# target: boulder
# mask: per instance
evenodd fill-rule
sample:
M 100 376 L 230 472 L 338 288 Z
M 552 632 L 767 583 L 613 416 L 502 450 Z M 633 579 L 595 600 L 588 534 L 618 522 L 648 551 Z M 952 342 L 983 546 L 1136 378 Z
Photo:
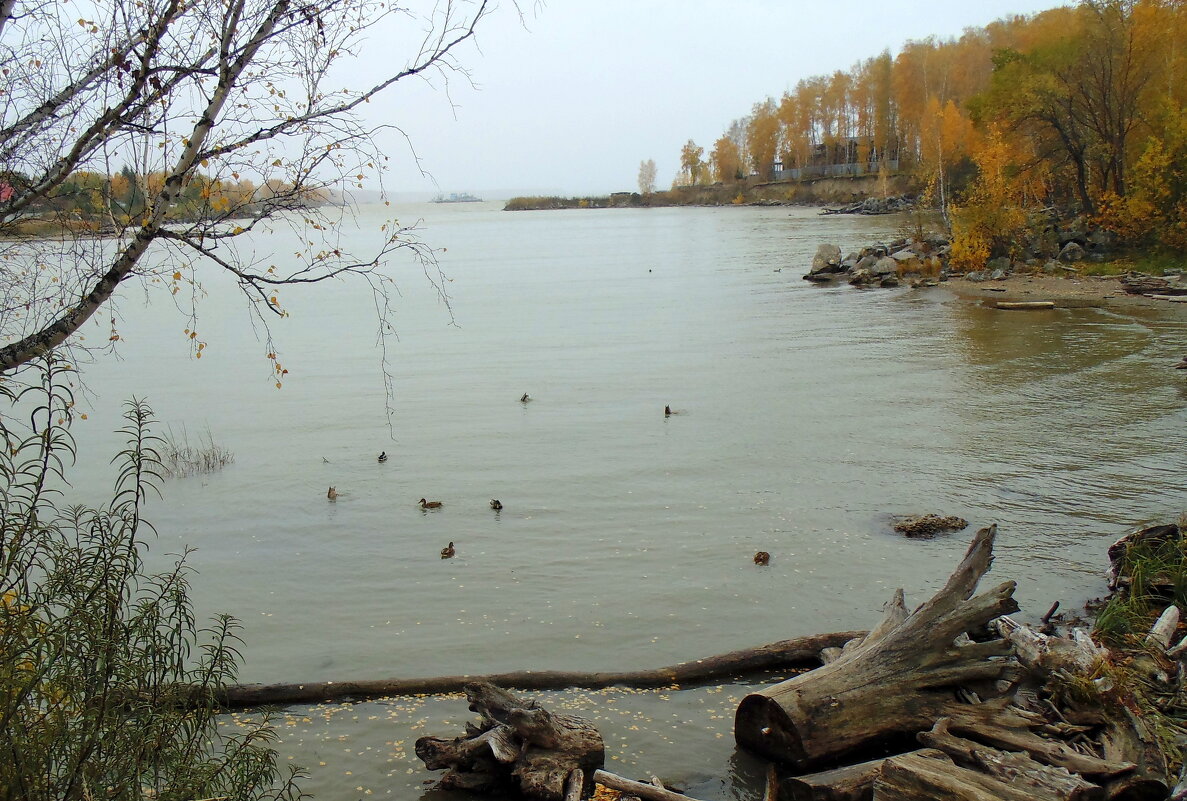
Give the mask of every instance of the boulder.
M 841 261 L 841 252 L 838 246 L 830 244 L 821 244 L 812 260 L 812 273 L 829 272 L 835 272 L 840 265 Z
M 880 276 L 895 274 L 898 272 L 899 263 L 894 257 L 884 257 L 877 260 L 873 266 L 868 269 L 873 275 Z
M 854 286 L 868 286 L 879 280 L 873 274 L 869 269 L 856 269 L 852 274 L 848 282 Z
M 1070 241 L 1063 247 L 1058 256 L 1059 261 L 1070 263 L 1084 260 L 1086 254 L 1083 247 L 1074 241 Z
M 1104 251 L 1112 249 L 1116 243 L 1116 236 L 1112 232 L 1102 228 L 1097 228 L 1090 233 L 1087 238 L 1088 249 L 1094 251 Z
M 1006 279 L 1008 273 L 1004 270 L 999 268 L 991 271 L 989 275 L 989 280 L 994 280 L 994 281 Z
M 855 269 L 862 269 L 871 270 L 876 265 L 879 260 L 878 256 L 871 254 L 869 254 L 862 257 L 855 266 Z
M 880 286 L 887 288 L 898 287 L 900 284 L 898 277 L 892 274 L 883 277 L 880 282 Z
M 986 263 L 986 269 L 992 272 L 1003 271 L 1008 271 L 1011 267 L 1011 261 L 1009 257 L 1005 256 L 1001 256 L 990 260 Z
M 986 271 L 972 271 L 965 275 L 966 280 L 977 282 L 981 282 L 989 280 L 989 273 Z

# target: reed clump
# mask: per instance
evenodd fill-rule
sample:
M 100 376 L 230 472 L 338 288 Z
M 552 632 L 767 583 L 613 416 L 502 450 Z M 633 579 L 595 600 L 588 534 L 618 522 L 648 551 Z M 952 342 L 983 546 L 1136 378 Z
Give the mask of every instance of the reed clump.
M 215 443 L 209 430 L 205 431 L 196 444 L 191 444 L 187 430 L 183 428 L 179 435 L 171 430 L 162 438 L 161 451 L 161 467 L 163 475 L 168 478 L 182 478 L 194 475 L 215 472 L 234 462 L 234 455 L 232 451 Z

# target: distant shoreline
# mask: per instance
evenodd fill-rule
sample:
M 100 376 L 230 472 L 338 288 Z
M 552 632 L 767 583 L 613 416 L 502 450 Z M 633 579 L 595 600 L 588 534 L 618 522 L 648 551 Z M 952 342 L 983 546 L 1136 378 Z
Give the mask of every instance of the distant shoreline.
M 644 194 L 637 192 L 620 192 L 596 196 L 518 196 L 506 201 L 504 211 L 701 206 L 848 206 L 868 199 L 916 194 L 918 189 L 913 179 L 906 175 L 879 176 L 878 175 L 832 177 L 800 182 L 785 181 L 767 182 L 748 181 L 736 183 L 678 187 Z

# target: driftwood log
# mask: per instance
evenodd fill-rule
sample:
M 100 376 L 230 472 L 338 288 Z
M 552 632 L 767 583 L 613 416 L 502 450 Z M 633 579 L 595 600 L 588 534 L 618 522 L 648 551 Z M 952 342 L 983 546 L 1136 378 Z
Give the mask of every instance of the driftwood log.
M 576 716 L 553 714 L 531 700 L 523 699 L 489 684 L 473 684 L 465 688 L 471 711 L 480 712 L 481 722 L 467 725 L 467 734 L 451 739 L 428 736 L 416 740 L 415 752 L 430 770 L 448 770 L 439 782 L 437 788 L 484 792 L 517 791 L 527 798 L 543 801 L 563 801 L 566 795 L 566 782 L 579 770 L 583 785 L 604 764 L 604 747 L 601 735 L 591 723 Z M 591 786 L 583 786 L 580 795 L 585 795 Z
M 661 783 L 653 779 L 651 784 L 631 780 L 603 770 L 597 770 L 593 776 L 595 783 L 622 793 L 651 801 L 697 801 L 688 796 L 666 789 Z
M 1187 286 L 1164 277 L 1154 276 L 1142 273 L 1131 272 L 1122 277 L 1121 284 L 1125 291 L 1130 294 L 1144 295 L 1157 294 L 1171 296 L 1183 295 L 1187 294 Z
M 785 801 L 870 801 L 874 783 L 879 776 L 887 757 L 816 773 L 789 778 L 783 781 L 781 798 Z M 933 749 L 924 749 L 919 753 L 935 757 L 943 756 L 943 752 Z
M 805 636 L 649 670 L 610 672 L 576 671 L 519 671 L 495 674 L 349 681 L 236 685 L 227 687 L 217 700 L 223 708 L 240 708 L 270 705 L 303 704 L 420 694 L 460 692 L 469 684 L 486 683 L 505 688 L 524 690 L 547 690 L 620 686 L 645 688 L 701 683 L 730 678 L 766 670 L 811 668 L 820 664 L 820 651 L 830 647 L 836 647 L 864 635 L 862 630 Z
M 957 764 L 1018 786 L 1032 788 L 1036 798 L 1060 798 L 1069 801 L 1100 801 L 1106 797 L 1104 789 L 1063 768 L 1054 767 L 1035 760 L 1025 753 L 995 749 L 953 734 L 948 729 L 949 719 L 940 719 L 930 731 L 921 733 L 918 738 L 921 743 L 943 752 Z
M 900 589 L 886 608 L 885 618 L 870 634 L 824 666 L 744 697 L 735 715 L 735 739 L 742 748 L 801 770 L 827 766 L 846 754 L 881 741 L 930 729 L 936 719 L 954 714 L 963 705 L 955 698 L 956 689 L 974 687 L 988 694 L 996 692 L 997 681 L 1013 682 L 1020 673 L 1009 642 L 999 637 L 976 643 L 968 635 L 983 637 L 991 620 L 1019 609 L 1013 598 L 1015 582 L 1006 582 L 983 594 L 973 595 L 980 580 L 990 568 L 996 525 L 978 532 L 963 559 L 944 587 L 914 612 L 908 612 Z
M 1003 778 L 960 766 L 944 754 L 934 756 L 924 752 L 914 752 L 886 760 L 873 786 L 873 801 L 1077 801 L 1086 797 L 1064 794 L 1062 788 L 1026 781 L 1020 781 L 1019 777 Z M 1076 786 L 1067 789 L 1073 793 L 1078 792 L 1080 788 Z

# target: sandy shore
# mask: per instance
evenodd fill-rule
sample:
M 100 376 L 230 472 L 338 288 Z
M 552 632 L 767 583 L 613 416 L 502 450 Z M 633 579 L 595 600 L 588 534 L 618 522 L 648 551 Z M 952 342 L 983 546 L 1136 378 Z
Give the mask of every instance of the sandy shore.
M 1095 277 L 1091 276 L 1060 277 L 1043 275 L 1015 275 L 999 281 L 970 282 L 962 278 L 953 278 L 940 285 L 961 297 L 978 300 L 990 306 L 999 301 L 1052 301 L 1057 308 L 1073 308 L 1092 307 L 1125 309 L 1156 308 L 1187 317 L 1187 302 L 1176 302 L 1126 294 L 1120 283 L 1120 276 Z

